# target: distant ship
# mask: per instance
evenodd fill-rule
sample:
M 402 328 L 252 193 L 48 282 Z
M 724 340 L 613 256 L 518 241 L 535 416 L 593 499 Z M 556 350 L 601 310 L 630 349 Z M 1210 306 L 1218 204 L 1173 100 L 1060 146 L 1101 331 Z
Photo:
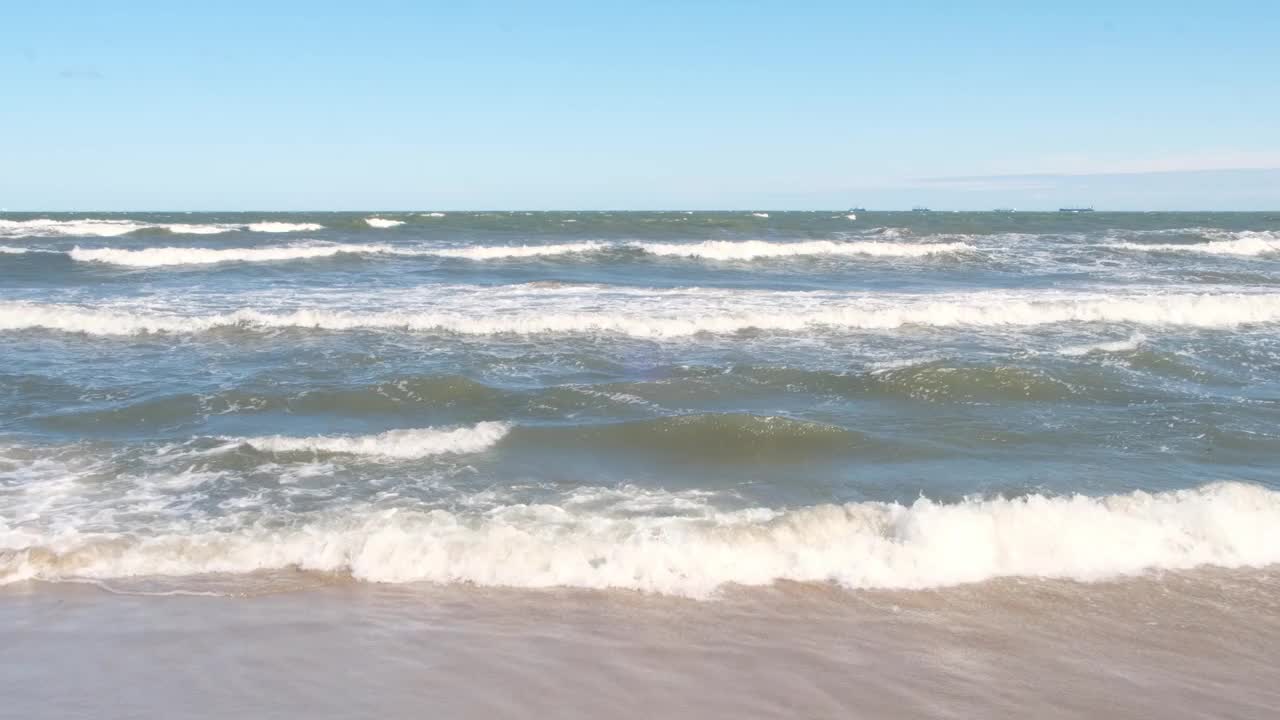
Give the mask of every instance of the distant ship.
M 1000 213 L 1013 213 L 1017 211 L 1013 208 L 996 208 L 991 212 Z
M 930 208 L 920 206 L 912 207 L 912 212 L 923 213 L 931 212 Z
M 1094 212 L 1093 207 L 1069 207 L 1059 208 L 1059 212 L 1066 213 L 1079 213 Z

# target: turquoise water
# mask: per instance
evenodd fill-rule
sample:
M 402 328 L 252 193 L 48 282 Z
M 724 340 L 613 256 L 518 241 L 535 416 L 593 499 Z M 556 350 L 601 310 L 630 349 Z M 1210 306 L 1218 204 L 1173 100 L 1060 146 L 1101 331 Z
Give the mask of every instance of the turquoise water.
M 1196 565 L 1262 566 L 1280 558 L 1280 214 L 847 213 L 843 212 L 494 213 L 420 213 L 0 215 L 0 581 L 235 577 L 258 571 L 327 571 L 373 581 L 630 588 L 704 597 L 725 585 L 792 579 L 861 587 L 932 587 L 1014 574 L 1090 579 Z

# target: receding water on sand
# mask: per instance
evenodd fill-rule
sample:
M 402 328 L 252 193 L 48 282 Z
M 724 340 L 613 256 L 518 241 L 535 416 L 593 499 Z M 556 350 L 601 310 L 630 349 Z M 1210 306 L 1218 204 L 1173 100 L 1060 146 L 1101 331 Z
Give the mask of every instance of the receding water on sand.
M 130 581 L 106 591 L 83 585 L 9 587 L 0 591 L 0 636 L 7 649 L 0 661 L 0 687 L 14 716 L 103 717 L 157 716 L 222 717 L 251 708 L 257 716 L 332 718 L 375 715 L 402 716 L 423 712 L 464 718 L 555 717 L 832 717 L 854 712 L 885 718 L 954 717 L 1268 717 L 1280 697 L 1271 679 L 1280 656 L 1280 587 L 1274 574 L 1202 570 L 1105 583 L 1006 580 L 940 591 L 842 591 L 826 586 L 783 584 L 767 589 L 729 589 L 712 603 L 616 591 L 524 591 L 431 585 L 369 585 L 332 578 L 275 576 L 238 581 L 231 597 L 226 579 L 208 578 L 186 593 L 162 583 Z

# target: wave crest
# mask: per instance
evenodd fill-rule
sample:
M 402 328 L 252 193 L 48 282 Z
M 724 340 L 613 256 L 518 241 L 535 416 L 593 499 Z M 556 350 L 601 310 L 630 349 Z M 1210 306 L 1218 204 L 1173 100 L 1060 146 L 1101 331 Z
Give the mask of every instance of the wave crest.
M 356 244 L 303 244 L 248 248 L 154 247 L 135 249 L 77 247 L 68 254 L 75 260 L 143 267 L 155 267 L 222 263 L 303 260 L 340 254 L 380 254 L 410 257 L 433 257 L 480 261 L 544 257 L 629 250 L 657 257 L 682 257 L 714 261 L 745 261 L 776 258 L 829 256 L 834 257 L 864 256 L 869 257 L 917 258 L 973 252 L 977 248 L 964 242 L 923 243 L 823 241 L 779 243 L 760 241 L 710 241 L 698 243 L 611 243 L 597 240 L 539 245 L 483 245 L 459 247 L 396 246 L 380 243 Z M 320 227 L 280 223 L 266 223 L 247 226 L 261 232 L 289 232 Z M 19 247 L 7 252 L 20 252 Z
M 0 543 L 0 582 L 248 572 L 289 568 L 344 573 L 369 582 L 469 583 L 481 586 L 615 588 L 705 598 L 727 585 L 765 586 L 781 580 L 834 583 L 847 588 L 933 588 L 1007 577 L 1040 577 L 1098 581 L 1155 570 L 1187 569 L 1199 566 L 1261 567 L 1280 562 L 1280 493 L 1250 484 L 1224 482 L 1188 490 L 1120 495 L 975 499 L 949 504 L 920 499 L 909 505 L 875 502 L 817 506 L 788 511 L 759 508 L 722 513 L 701 502 L 688 502 L 680 515 L 620 515 L 574 505 L 516 505 L 471 515 L 442 511 L 369 510 L 332 515 L 279 527 L 248 526 L 234 531 L 157 531 L 159 535 L 60 532 L 55 538 L 7 530 Z
M 299 244 L 269 247 L 240 248 L 156 247 L 139 249 L 97 248 L 88 249 L 77 247 L 67 254 L 74 260 L 138 267 L 155 267 L 210 264 L 234 262 L 275 262 L 323 258 L 341 254 L 358 255 L 388 255 L 418 257 L 436 257 L 481 260 L 546 256 L 607 250 L 609 245 L 596 242 L 576 243 L 534 246 L 479 246 L 460 248 L 431 248 L 396 246 L 382 243 L 354 244 Z
M 297 223 L 270 221 L 265 221 L 250 224 L 245 227 L 252 232 L 273 233 L 304 232 L 310 232 L 323 230 L 325 226 L 315 223 Z
M 47 219 L 17 220 L 0 220 L 0 237 L 47 237 L 70 236 L 90 236 L 113 237 L 156 226 L 152 224 L 126 220 L 102 219 L 58 220 Z
M 603 242 L 586 241 L 582 242 L 542 245 L 502 246 L 476 246 L 457 248 L 445 248 L 422 252 L 433 255 L 443 257 L 478 260 L 521 258 L 605 251 L 613 247 Z
M 973 246 L 962 242 L 926 243 L 906 243 L 879 241 L 834 242 L 828 240 L 780 243 L 756 240 L 746 241 L 708 241 L 690 244 L 674 243 L 638 243 L 634 246 L 652 255 L 698 258 L 723 261 L 806 256 L 856 256 L 916 258 L 936 255 L 971 252 L 975 250 Z
M 143 231 L 156 231 L 179 234 L 209 235 L 244 230 L 255 232 L 279 233 L 322 230 L 325 226 L 314 223 L 295 223 L 268 221 L 247 224 L 219 223 L 158 223 L 124 219 L 94 219 L 58 220 L 43 218 L 18 221 L 0 219 L 0 237 L 14 238 L 23 237 L 115 237 Z
M 1151 252 L 1190 253 L 1224 256 L 1234 256 L 1247 257 L 1280 254 L 1280 233 L 1272 231 L 1251 231 L 1231 232 L 1203 230 L 1199 232 L 1207 237 L 1212 238 L 1210 242 L 1198 243 L 1140 243 L 1128 242 L 1116 243 L 1109 246 L 1120 249 Z
M 395 250 L 387 245 L 365 245 L 334 244 L 330 245 L 296 245 L 273 247 L 213 249 L 209 248 L 157 247 L 134 250 L 111 248 L 84 249 L 77 246 L 67 253 L 73 260 L 136 267 L 157 267 L 212 264 L 231 262 L 273 262 L 331 257 L 340 254 L 368 254 L 391 253 Z
M 427 428 L 390 430 L 376 435 L 352 436 L 315 436 L 311 437 L 273 436 L 230 438 L 222 438 L 238 445 L 247 445 L 262 452 L 279 453 L 300 452 L 355 455 L 397 460 L 416 459 L 443 454 L 460 454 L 480 452 L 494 446 L 511 430 L 509 424 L 498 422 L 483 422 L 474 426 L 450 429 Z
M 884 330 L 906 327 L 1026 327 L 1073 323 L 1225 328 L 1280 322 L 1280 293 L 1197 295 L 1193 294 L 1020 298 L 983 297 L 903 298 L 890 302 L 873 299 L 841 299 L 819 304 L 810 302 L 788 309 L 782 292 L 770 306 L 757 299 L 737 307 L 722 301 L 716 310 L 701 310 L 713 297 L 698 305 L 663 305 L 637 301 L 604 303 L 600 298 L 567 296 L 555 307 L 526 307 L 504 314 L 477 313 L 454 302 L 446 310 L 396 311 L 360 311 L 313 308 L 277 313 L 247 308 L 228 313 L 189 316 L 25 302 L 0 302 L 0 330 L 43 329 L 99 335 L 124 335 L 155 332 L 187 333 L 226 328 L 257 329 L 296 328 L 338 331 L 357 330 L 419 331 L 475 335 L 577 333 L 609 333 L 648 338 L 676 338 L 701 334 L 733 334 L 745 331 Z M 470 299 L 486 308 L 485 296 Z M 573 303 L 584 303 L 575 312 Z

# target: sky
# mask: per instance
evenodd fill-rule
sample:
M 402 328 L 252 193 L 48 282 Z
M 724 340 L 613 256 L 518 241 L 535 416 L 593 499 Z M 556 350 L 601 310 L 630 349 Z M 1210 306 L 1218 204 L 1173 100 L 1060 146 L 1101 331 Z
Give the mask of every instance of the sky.
M 667 2 L 436 2 L 223 1 L 212 3 L 5 0 L 0 32 L 0 208 L 11 210 L 663 209 L 994 208 L 1040 209 L 1089 204 L 1099 209 L 1278 209 L 1280 201 L 1280 2 L 908 2 Z

